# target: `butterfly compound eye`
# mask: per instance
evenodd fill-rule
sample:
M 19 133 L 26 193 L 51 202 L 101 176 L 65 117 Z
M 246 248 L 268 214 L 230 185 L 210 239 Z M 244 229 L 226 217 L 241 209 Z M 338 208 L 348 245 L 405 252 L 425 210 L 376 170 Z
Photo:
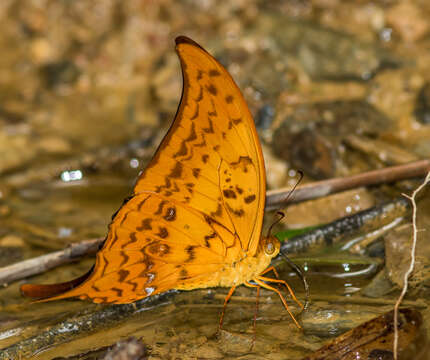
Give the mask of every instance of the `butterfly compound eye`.
M 265 252 L 267 255 L 271 255 L 273 254 L 275 250 L 275 246 L 273 242 L 269 239 L 266 243 L 265 248 Z

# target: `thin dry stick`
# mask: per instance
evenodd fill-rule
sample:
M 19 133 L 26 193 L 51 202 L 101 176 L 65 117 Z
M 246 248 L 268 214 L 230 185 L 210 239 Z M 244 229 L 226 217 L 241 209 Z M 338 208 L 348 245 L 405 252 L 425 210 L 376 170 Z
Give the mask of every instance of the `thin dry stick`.
M 335 193 L 363 186 L 375 185 L 385 183 L 393 182 L 415 177 L 425 176 L 430 170 L 430 160 L 421 160 L 405 164 L 379 169 L 341 178 L 336 178 L 314 182 L 297 187 L 292 197 L 288 199 L 288 203 L 295 203 L 322 197 Z M 288 194 L 292 188 L 283 188 L 281 189 L 268 191 L 266 198 L 266 210 L 271 210 L 278 209 L 284 206 Z
M 413 209 L 412 217 L 413 233 L 413 240 L 411 250 L 411 258 L 410 265 L 408 269 L 404 274 L 403 285 L 402 291 L 394 307 L 394 339 L 393 348 L 394 360 L 397 360 L 398 354 L 398 310 L 401 303 L 407 291 L 408 287 L 408 279 L 412 272 L 414 268 L 415 264 L 416 246 L 417 240 L 417 226 L 416 222 L 417 208 L 415 199 L 417 194 L 430 182 L 430 172 L 428 172 L 426 177 L 424 181 L 418 188 L 413 191 L 412 196 L 405 194 L 401 194 L 411 201 Z
M 0 284 L 4 285 L 23 278 L 41 273 L 60 265 L 74 261 L 86 255 L 96 253 L 99 247 L 103 242 L 104 238 L 98 238 L 96 239 L 85 240 L 81 242 L 72 244 L 65 249 L 57 251 L 44 255 L 26 260 L 1 268 L 0 269 Z

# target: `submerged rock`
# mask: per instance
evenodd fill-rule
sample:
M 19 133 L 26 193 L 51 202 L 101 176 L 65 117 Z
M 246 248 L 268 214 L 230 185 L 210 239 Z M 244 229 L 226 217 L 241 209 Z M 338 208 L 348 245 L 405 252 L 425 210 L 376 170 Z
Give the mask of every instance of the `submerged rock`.
M 273 149 L 275 154 L 288 161 L 294 166 L 302 170 L 307 174 L 316 178 L 327 178 L 339 175 L 338 169 L 343 167 L 341 156 L 344 151 L 341 145 L 343 139 L 351 134 L 368 135 L 376 135 L 391 125 L 392 121 L 367 102 L 359 100 L 339 101 L 300 105 L 295 109 L 294 114 L 286 118 L 279 127 L 275 130 L 273 138 Z
M 424 124 L 430 124 L 430 83 L 426 83 L 421 89 L 419 92 L 416 102 L 414 113 L 418 121 Z

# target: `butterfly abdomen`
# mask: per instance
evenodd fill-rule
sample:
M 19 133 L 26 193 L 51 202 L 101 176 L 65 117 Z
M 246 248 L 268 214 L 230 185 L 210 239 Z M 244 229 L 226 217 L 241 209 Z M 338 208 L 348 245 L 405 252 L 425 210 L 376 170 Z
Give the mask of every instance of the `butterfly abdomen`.
M 198 279 L 186 281 L 175 288 L 179 290 L 192 290 L 197 288 L 222 287 L 228 287 L 237 286 L 254 279 L 262 273 L 270 264 L 272 257 L 278 254 L 268 255 L 262 249 L 253 256 L 245 258 L 232 264 L 227 264 L 219 270 L 212 273 L 210 277 L 205 278 L 203 282 Z

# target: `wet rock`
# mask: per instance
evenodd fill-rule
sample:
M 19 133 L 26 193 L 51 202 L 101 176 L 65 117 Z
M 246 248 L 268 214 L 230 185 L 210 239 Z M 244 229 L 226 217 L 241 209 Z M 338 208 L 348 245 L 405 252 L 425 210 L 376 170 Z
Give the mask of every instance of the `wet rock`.
M 0 152 L 1 156 L 0 165 L 0 174 L 3 172 L 10 171 L 23 166 L 35 156 L 35 149 L 34 142 L 25 134 L 17 134 L 9 135 L 3 132 L 0 132 Z
M 387 275 L 386 269 L 385 268 L 379 272 L 371 281 L 371 282 L 362 289 L 361 293 L 366 296 L 372 298 L 379 298 L 392 292 L 393 288 L 393 284 Z
M 266 180 L 268 188 L 276 189 L 282 187 L 286 185 L 287 177 L 287 170 L 288 170 L 286 162 L 275 157 L 267 146 L 263 146 L 263 155 L 265 160 L 266 174 Z
M 300 105 L 295 108 L 294 114 L 286 118 L 284 122 L 275 130 L 273 137 L 273 150 L 276 155 L 288 161 L 295 167 L 302 170 L 307 174 L 318 179 L 332 177 L 340 174 L 338 169 L 347 166 L 341 162 L 344 150 L 341 146 L 343 139 L 352 134 L 362 135 L 366 134 L 373 135 L 378 133 L 392 124 L 391 120 L 365 101 L 355 100 L 351 101 L 340 101 L 320 103 L 309 105 Z
M 38 146 L 41 151 L 52 154 L 69 154 L 71 151 L 72 147 L 69 142 L 65 139 L 56 137 L 54 136 L 48 136 L 41 138 L 38 142 Z
M 418 121 L 424 124 L 430 124 L 430 83 L 426 83 L 421 89 L 419 92 L 416 102 L 414 113 Z
M 53 88 L 59 85 L 64 84 L 71 84 L 75 82 L 78 78 L 80 74 L 78 67 L 72 62 L 68 60 L 63 60 L 65 61 L 61 61 L 50 63 L 44 65 L 40 68 L 40 72 L 41 76 L 45 83 L 48 88 Z
M 257 128 L 264 130 L 270 128 L 271 125 L 273 121 L 275 115 L 275 111 L 273 107 L 270 105 L 263 105 L 259 110 L 257 113 L 255 121 L 256 123 Z
M 385 236 L 386 266 L 386 272 L 391 282 L 399 288 L 403 287 L 405 273 L 409 270 L 411 258 L 412 236 L 412 227 L 401 227 L 392 231 Z M 408 281 L 410 289 L 428 286 L 430 269 L 429 252 L 430 248 L 418 241 L 417 246 L 416 256 L 414 269 Z
M 430 141 L 428 141 L 428 137 L 426 138 L 424 138 L 416 144 L 414 151 L 422 158 L 429 158 L 430 156 Z
M 279 22 L 273 22 L 273 36 L 278 40 L 283 52 L 297 59 L 309 75 L 315 79 L 349 80 L 347 79 L 367 80 L 380 70 L 389 67 L 397 67 L 399 62 L 394 56 L 376 44 L 362 42 L 353 36 L 304 21 L 287 20 L 283 16 Z
M 148 354 L 146 346 L 144 345 L 142 341 L 133 337 L 119 342 L 110 350 L 106 354 L 101 360 L 138 360 L 147 359 L 146 355 Z
M 368 359 L 393 359 L 394 323 L 394 312 L 390 311 L 380 316 L 372 319 L 341 335 L 309 356 L 301 360 L 329 360 Z M 411 309 L 399 309 L 398 332 L 399 352 L 408 350 L 407 356 L 404 352 L 400 358 L 405 359 L 409 359 L 416 358 L 420 344 L 424 339 L 421 329 L 423 321 L 422 315 L 417 310 Z M 411 343 L 415 343 L 418 347 L 408 348 Z
M 419 157 L 414 154 L 413 152 L 406 150 L 402 147 L 383 140 L 368 138 L 363 136 L 349 135 L 343 141 L 351 148 L 360 152 L 373 159 L 377 159 L 387 165 L 394 165 L 403 164 L 419 160 Z
M 18 246 L 12 245 L 12 246 L 0 244 L 0 267 L 6 266 L 11 264 L 17 262 L 23 258 L 23 250 L 22 246 Z M 0 242 L 5 242 L 7 245 L 7 243 L 8 242 L 4 241 L 7 236 L 1 239 L 0 238 Z
M 428 32 L 429 28 L 428 20 L 421 9 L 414 3 L 407 1 L 402 1 L 389 9 L 386 14 L 387 21 L 400 35 L 403 40 L 407 42 L 414 42 L 420 39 Z
M 27 110 L 25 105 L 21 103 L 14 103 L 15 106 L 11 107 L 10 104 L 6 104 L 2 103 L 0 107 L 0 119 L 9 124 L 15 124 L 20 123 L 24 121 L 26 117 L 25 110 Z
M 360 310 L 346 309 L 342 310 L 333 308 L 328 310 L 321 310 L 304 312 L 302 316 L 302 325 L 305 332 L 309 335 L 325 336 L 330 335 L 338 335 L 360 324 L 363 320 L 367 320 L 375 316 L 374 312 Z
M 249 350 L 252 344 L 252 335 L 238 333 L 236 332 L 232 332 L 221 329 L 219 332 L 219 343 L 220 347 L 224 353 L 241 353 L 245 352 Z

